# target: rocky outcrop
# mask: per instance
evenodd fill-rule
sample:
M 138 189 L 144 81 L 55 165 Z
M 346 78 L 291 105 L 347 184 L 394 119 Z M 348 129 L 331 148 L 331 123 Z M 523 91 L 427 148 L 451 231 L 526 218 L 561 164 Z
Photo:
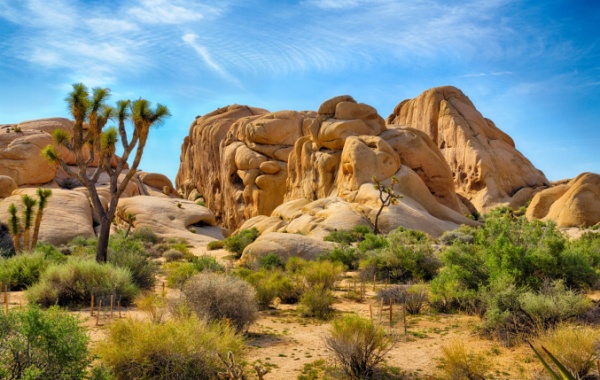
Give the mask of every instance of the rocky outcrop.
M 223 224 L 231 229 L 257 227 L 260 231 L 295 232 L 319 239 L 336 229 L 349 229 L 359 224 L 372 226 L 380 206 L 379 193 L 373 189 L 373 178 L 384 182 L 395 176 L 401 180 L 395 189 L 401 197 L 399 204 L 385 209 L 380 228 L 387 232 L 401 225 L 418 227 L 434 235 L 438 235 L 463 223 L 474 223 L 460 214 L 463 210 L 453 187 L 451 171 L 437 147 L 425 133 L 415 129 L 396 127 L 389 129 L 373 107 L 356 102 L 351 96 L 341 96 L 323 102 L 317 113 L 288 111 L 269 113 L 242 106 L 232 106 L 221 109 L 196 120 L 182 147 L 182 161 L 176 182 L 179 192 L 189 198 L 201 194 Z M 210 164 L 200 157 L 220 160 Z M 211 139 L 223 136 L 223 140 L 218 144 Z
M 299 257 L 308 260 L 314 260 L 325 251 L 333 248 L 334 244 L 321 240 L 317 240 L 303 235 L 287 233 L 270 232 L 260 236 L 252 243 L 245 248 L 240 261 L 241 264 L 250 265 L 254 264 L 259 258 L 268 254 L 275 254 L 279 256 L 284 263 L 291 257 Z
M 513 140 L 506 134 L 496 127 L 492 121 L 483 117 L 476 109 L 469 99 L 459 90 L 453 87 L 447 86 L 430 89 L 413 99 L 401 101 L 388 118 L 388 123 L 418 129 L 428 134 L 444 156 L 453 174 L 455 189 L 467 207 L 474 211 L 484 212 L 498 205 L 505 204 L 515 207 L 521 206 L 532 197 L 534 193 L 548 186 L 549 182 L 542 173 L 531 164 L 515 147 Z
M 593 173 L 583 173 L 567 183 L 563 183 L 537 193 L 533 198 L 527 209 L 526 215 L 529 220 L 535 219 L 550 220 L 554 221 L 559 227 L 580 227 L 591 226 L 600 223 L 600 175 Z
M 13 191 L 17 189 L 17 185 L 13 178 L 8 176 L 2 175 L 0 175 L 0 198 L 5 198 L 11 195 Z

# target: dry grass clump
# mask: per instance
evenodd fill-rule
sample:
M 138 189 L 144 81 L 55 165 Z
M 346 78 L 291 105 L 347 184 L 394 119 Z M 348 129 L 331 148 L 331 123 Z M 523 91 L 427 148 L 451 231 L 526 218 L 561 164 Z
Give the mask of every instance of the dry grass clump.
M 202 272 L 189 279 L 182 288 L 184 301 L 192 312 L 196 313 L 200 317 L 209 320 L 227 320 L 239 332 L 246 331 L 251 324 L 258 318 L 258 309 L 255 289 L 245 281 L 234 277 L 207 272 Z
M 109 325 L 107 339 L 98 343 L 96 352 L 104 363 L 109 367 L 116 380 L 140 379 L 217 379 L 219 374 L 225 367 L 218 357 L 218 353 L 224 356 L 231 351 L 238 359 L 242 355 L 244 344 L 242 338 L 236 334 L 235 329 L 224 323 L 207 323 L 194 316 L 172 320 L 158 324 L 150 322 L 127 319 L 117 321 Z
M 467 348 L 462 340 L 454 340 L 442 347 L 442 356 L 440 360 L 441 364 L 440 369 L 440 375 L 443 379 L 454 380 L 462 380 L 466 379 L 473 380 L 482 380 L 486 379 L 486 374 L 490 368 L 490 364 L 486 356 L 480 353 L 475 353 Z
M 394 346 L 397 341 L 396 336 L 388 336 L 382 327 L 374 324 L 371 320 L 363 318 L 355 314 L 351 314 L 343 317 L 334 321 L 328 335 L 325 338 L 325 343 L 328 348 L 332 350 L 344 373 L 349 379 L 366 379 L 373 378 L 375 368 L 384 360 L 386 355 Z
M 594 378 L 596 377 L 588 377 L 595 365 L 595 361 L 598 356 L 600 349 L 600 330 L 589 326 L 577 326 L 566 324 L 562 324 L 555 329 L 547 331 L 538 338 L 534 343 L 535 347 L 543 346 L 555 356 L 566 368 L 580 379 Z

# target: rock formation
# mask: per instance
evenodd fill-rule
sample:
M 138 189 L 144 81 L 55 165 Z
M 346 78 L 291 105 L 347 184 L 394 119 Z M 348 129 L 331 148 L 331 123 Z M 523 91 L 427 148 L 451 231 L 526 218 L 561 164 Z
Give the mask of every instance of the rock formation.
M 558 227 L 581 227 L 591 226 L 600 223 L 600 174 L 590 173 L 583 173 L 567 183 L 563 183 L 537 193 L 533 198 L 527 210 L 526 215 L 529 220 L 536 219 L 551 220 L 557 223 Z
M 77 236 L 91 237 L 95 235 L 94 226 L 98 225 L 98 218 L 92 211 L 86 188 L 76 179 L 68 177 L 63 171 L 48 163 L 41 155 L 41 150 L 52 141 L 51 133 L 58 128 L 71 132 L 73 121 L 61 118 L 51 118 L 0 126 L 0 190 L 0 223 L 8 220 L 8 206 L 13 203 L 20 207 L 22 194 L 35 195 L 36 187 L 45 187 L 53 189 L 40 229 L 40 241 L 56 244 L 63 244 Z M 136 217 L 133 228 L 150 227 L 160 236 L 167 238 L 185 238 L 195 243 L 205 243 L 211 240 L 223 238 L 223 231 L 215 225 L 214 215 L 207 209 L 192 202 L 180 202 L 178 194 L 171 182 L 166 176 L 156 173 L 137 172 L 129 183 L 119 202 L 119 212 L 116 217 L 116 223 L 126 227 L 124 219 L 129 212 Z M 106 207 L 110 198 L 109 193 L 109 177 L 103 172 L 96 184 L 101 200 Z M 74 157 L 69 157 L 65 151 L 60 152 L 68 163 L 74 164 Z M 95 166 L 93 162 L 88 170 L 93 171 Z M 126 175 L 125 169 L 119 181 Z M 113 160 L 116 165 L 117 156 Z M 84 156 L 90 153 L 84 151 Z
M 484 212 L 500 204 L 506 204 L 518 208 L 531 198 L 535 192 L 546 187 L 550 184 L 541 171 L 535 168 L 516 148 L 512 139 L 496 127 L 492 121 L 483 117 L 475 108 L 469 99 L 459 90 L 453 87 L 447 86 L 430 89 L 413 99 L 405 100 L 398 104 L 388 119 L 388 123 L 418 129 L 427 133 L 439 148 L 449 165 L 453 173 L 455 189 L 467 207 L 473 211 Z

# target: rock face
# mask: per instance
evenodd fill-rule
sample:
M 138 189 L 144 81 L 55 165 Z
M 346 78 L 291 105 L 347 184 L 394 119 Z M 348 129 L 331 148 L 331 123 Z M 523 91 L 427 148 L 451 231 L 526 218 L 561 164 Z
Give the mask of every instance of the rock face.
M 320 254 L 329 249 L 333 249 L 333 244 L 322 240 L 318 240 L 298 234 L 272 232 L 263 234 L 245 248 L 239 263 L 250 264 L 255 263 L 257 259 L 270 253 L 278 255 L 284 263 L 291 257 L 299 257 L 308 260 L 315 260 Z
M 590 226 L 600 223 L 600 174 L 590 173 L 582 173 L 574 179 L 565 184 L 564 183 L 542 191 L 536 194 L 533 198 L 527 210 L 526 215 L 529 220 L 534 219 L 551 220 L 557 223 L 558 227 L 569 227 Z
M 441 151 L 453 174 L 455 189 L 467 207 L 474 211 L 484 212 L 500 204 L 508 204 L 514 207 L 520 206 L 534 194 L 533 188 L 538 190 L 550 184 L 543 173 L 534 167 L 516 148 L 512 139 L 496 127 L 492 121 L 483 117 L 475 108 L 469 99 L 459 90 L 453 87 L 448 86 L 430 89 L 413 99 L 402 101 L 388 118 L 388 123 L 418 129 L 428 134 Z
M 436 236 L 463 223 L 474 224 L 460 213 L 464 211 L 452 186 L 452 174 L 440 151 L 427 135 L 419 130 L 394 126 L 391 130 L 372 107 L 356 102 L 351 96 L 340 96 L 324 102 L 317 112 L 282 111 L 273 113 L 244 106 L 226 107 L 197 119 L 182 147 L 181 164 L 176 181 L 178 191 L 188 198 L 201 194 L 222 224 L 231 229 L 257 227 L 260 231 L 297 232 L 319 239 L 338 228 L 351 228 L 357 225 L 372 225 L 380 205 L 379 193 L 373 189 L 373 177 L 384 182 L 395 176 L 401 180 L 395 189 L 402 198 L 399 203 L 384 210 L 379 228 L 387 232 L 399 226 L 416 226 Z

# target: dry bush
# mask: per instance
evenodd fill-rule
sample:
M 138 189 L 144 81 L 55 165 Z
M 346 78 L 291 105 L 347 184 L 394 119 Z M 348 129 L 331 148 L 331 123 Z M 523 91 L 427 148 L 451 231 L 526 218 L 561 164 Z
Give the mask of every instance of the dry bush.
M 165 297 L 159 295 L 153 292 L 144 292 L 136 297 L 134 300 L 135 305 L 142 311 L 147 314 L 151 322 L 156 323 L 162 323 L 167 314 L 167 308 L 166 310 L 167 302 Z
M 258 317 L 258 309 L 255 289 L 247 282 L 238 278 L 212 273 L 199 273 L 188 280 L 182 288 L 182 292 L 184 296 L 184 300 L 188 305 L 190 310 L 194 312 L 199 316 L 211 320 L 228 320 L 235 327 L 238 332 L 245 331 Z
M 218 357 L 218 354 L 225 355 L 230 352 L 241 358 L 244 346 L 243 339 L 236 334 L 234 329 L 225 323 L 208 323 L 193 317 L 170 320 L 160 324 L 129 319 L 117 321 L 109 325 L 107 339 L 98 343 L 96 352 L 104 363 L 108 365 L 116 380 L 135 379 L 216 379 L 218 375 L 225 367 Z
M 419 314 L 422 308 L 428 299 L 429 298 L 429 294 L 427 286 L 422 284 L 406 285 L 400 285 L 392 286 L 386 289 L 379 289 L 377 296 L 377 300 L 382 300 L 386 305 L 390 303 L 390 301 L 396 304 L 404 305 L 406 307 L 406 311 L 410 314 Z
M 443 379 L 454 380 L 486 380 L 486 374 L 490 368 L 490 364 L 487 358 L 482 353 L 475 353 L 467 349 L 464 342 L 460 340 L 454 340 L 442 347 L 442 354 L 440 369 L 440 374 Z
M 372 378 L 376 367 L 382 362 L 389 351 L 393 348 L 397 341 L 397 337 L 387 335 L 382 327 L 376 325 L 370 320 L 361 317 L 352 313 L 334 321 L 328 334 L 325 338 L 325 343 L 328 348 L 332 350 L 344 373 L 349 379 L 367 379 Z
M 176 249 L 172 248 L 163 253 L 163 256 L 167 262 L 170 262 L 182 260 L 184 257 L 184 253 Z
M 566 324 L 562 324 L 555 329 L 547 331 L 543 334 L 535 341 L 534 346 L 538 347 L 543 346 L 548 350 L 571 372 L 576 375 L 578 379 L 586 379 L 596 378 L 595 375 L 589 378 L 590 372 L 593 368 L 600 348 L 600 330 L 589 326 L 577 326 Z

